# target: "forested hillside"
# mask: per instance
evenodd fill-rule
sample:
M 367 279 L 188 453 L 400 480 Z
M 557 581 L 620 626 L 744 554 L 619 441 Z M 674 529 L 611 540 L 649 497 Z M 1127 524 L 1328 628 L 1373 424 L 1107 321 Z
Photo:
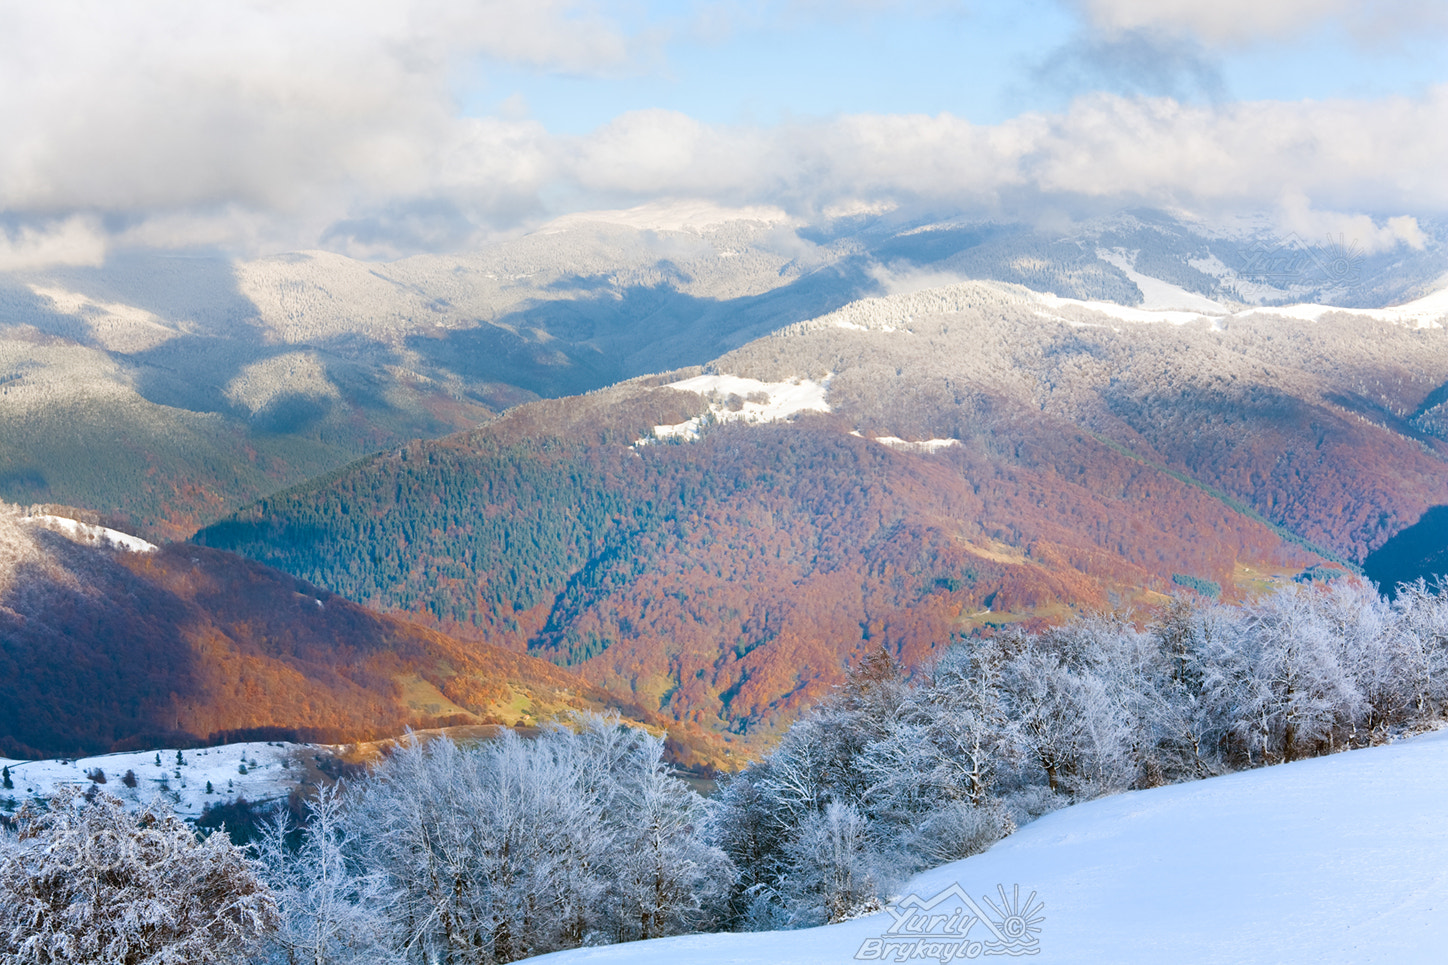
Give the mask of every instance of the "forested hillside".
M 129 553 L 107 545 L 83 545 L 10 507 L 0 507 L 0 752 L 10 756 L 59 756 L 242 738 L 347 741 L 399 735 L 404 728 L 491 723 L 532 724 L 575 709 L 635 709 L 545 661 L 478 643 L 464 645 L 437 632 L 373 612 L 301 580 L 220 551 L 182 544 Z M 678 731 L 673 747 L 683 763 L 707 763 L 713 758 L 689 752 L 687 732 Z
M 864 302 L 746 346 L 699 370 L 641 379 L 586 396 L 525 406 L 473 432 L 376 456 L 330 477 L 278 495 L 198 534 L 198 542 L 248 554 L 375 607 L 417 614 L 450 632 L 546 657 L 679 720 L 746 735 L 775 729 L 837 682 L 843 661 L 882 644 L 913 666 L 955 636 L 1023 619 L 1049 622 L 1073 610 L 1152 604 L 1177 591 L 1238 597 L 1320 564 L 1352 565 L 1440 499 L 1446 442 L 1414 416 L 1448 380 L 1448 342 L 1441 328 L 1413 328 L 1351 315 L 1312 320 L 1242 314 L 1179 324 L 1128 322 L 1090 307 L 1002 286 L 969 285 Z M 777 418 L 778 401 L 812 387 L 825 399 Z

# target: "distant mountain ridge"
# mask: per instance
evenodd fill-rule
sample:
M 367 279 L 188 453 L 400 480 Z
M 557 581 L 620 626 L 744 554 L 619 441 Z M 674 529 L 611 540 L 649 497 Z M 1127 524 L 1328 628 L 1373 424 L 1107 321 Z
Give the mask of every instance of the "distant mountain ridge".
M 467 428 L 523 401 L 588 392 L 630 377 L 703 363 L 781 327 L 818 317 L 860 299 L 978 278 L 1019 284 L 1066 299 L 1105 300 L 1128 306 L 1189 308 L 1209 299 L 1228 305 L 1319 301 L 1341 306 L 1376 307 L 1420 296 L 1448 269 L 1440 233 L 1431 222 L 1423 249 L 1367 253 L 1344 241 L 1276 236 L 1260 224 L 1221 228 L 1144 211 L 1057 230 L 889 212 L 806 225 L 765 209 L 736 211 L 683 203 L 575 216 L 478 252 L 369 264 L 322 251 L 235 262 L 217 258 L 120 255 L 105 266 L 0 275 L 0 499 L 85 505 L 122 515 L 141 536 L 176 539 L 260 496 L 337 468 L 367 453 Z M 1156 300 L 1161 286 L 1197 302 L 1162 306 Z

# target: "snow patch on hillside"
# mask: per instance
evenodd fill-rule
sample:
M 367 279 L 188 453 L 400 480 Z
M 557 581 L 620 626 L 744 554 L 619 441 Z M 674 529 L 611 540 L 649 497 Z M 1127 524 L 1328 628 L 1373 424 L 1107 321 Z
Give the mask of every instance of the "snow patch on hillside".
M 1224 306 L 1206 297 L 1153 277 L 1138 273 L 1134 267 L 1138 252 L 1115 249 L 1097 249 L 1097 257 L 1121 271 L 1140 289 L 1144 297 L 1140 308 L 1151 311 L 1176 310 L 1185 310 L 1208 315 L 1226 314 L 1229 310 Z
M 1023 904 L 1033 891 L 1040 910 L 1038 964 L 1104 965 L 1221 963 L 1279 965 L 1362 962 L 1437 963 L 1448 943 L 1448 802 L 1441 776 L 1448 765 L 1448 730 L 1396 743 L 1179 785 L 1121 794 L 1056 811 L 1025 827 L 984 853 L 916 876 L 903 893 L 927 899 L 957 887 L 986 909 L 982 896 L 1001 906 L 997 885 Z M 837 965 L 869 959 L 867 941 L 888 939 L 892 916 L 884 912 L 835 925 L 789 932 L 699 935 L 556 953 L 535 960 L 563 965 L 674 965 L 680 961 L 705 965 Z M 962 898 L 949 898 L 930 912 L 945 916 L 964 906 Z M 989 930 L 977 922 L 969 937 L 988 942 Z M 940 961 L 929 954 L 909 961 Z
M 156 545 L 134 536 L 99 525 L 86 523 L 63 517 L 51 515 L 20 516 L 18 522 L 40 526 L 58 533 L 77 543 L 95 546 L 110 545 L 129 552 L 144 553 L 155 551 Z
M 247 742 L 181 751 L 174 748 L 109 754 L 84 758 L 25 761 L 0 758 L 0 764 L 9 768 L 13 790 L 0 791 L 0 813 L 10 813 L 29 800 L 44 797 L 64 785 L 92 786 L 87 774 L 102 772 L 106 782 L 96 785 L 103 791 L 121 799 L 129 806 L 142 807 L 159 794 L 182 818 L 198 818 L 208 804 L 223 804 L 243 796 L 252 803 L 282 799 L 303 782 L 306 772 L 301 759 L 313 750 L 310 744 Z M 128 788 L 122 780 L 129 770 L 136 777 L 136 788 Z
M 680 424 L 655 426 L 651 438 L 641 438 L 635 445 L 671 439 L 696 440 L 705 425 L 727 422 L 762 424 L 786 420 L 804 412 L 831 412 L 826 399 L 830 376 L 821 382 L 800 378 L 784 382 L 767 383 L 753 379 L 730 375 L 713 374 L 698 376 L 668 384 L 666 388 L 697 393 L 709 400 L 709 411 Z
M 1315 322 L 1330 314 L 1341 314 L 1419 329 L 1443 328 L 1448 321 L 1448 287 L 1399 306 L 1371 309 L 1348 308 L 1310 303 L 1268 307 L 1252 307 L 1233 312 L 1216 302 L 1208 302 L 1213 308 L 1196 310 L 1152 307 L 1149 300 L 1146 307 L 1129 307 L 1110 302 L 1062 298 L 1049 293 L 1036 294 L 1034 298 L 1048 310 L 1037 312 L 1039 316 L 1079 326 L 1085 323 L 1062 318 L 1049 310 L 1072 307 L 1098 313 L 1118 320 L 1142 324 L 1165 323 L 1180 325 L 1205 321 L 1213 321 L 1213 327 L 1220 328 L 1222 322 L 1233 319 L 1247 319 L 1253 316 L 1272 316 Z M 1171 299 L 1158 297 L 1158 304 Z
M 932 454 L 946 448 L 961 445 L 960 440 L 953 438 L 934 438 L 921 441 L 910 441 L 894 436 L 877 436 L 872 438 L 875 442 L 897 450 L 921 452 Z
M 1196 322 L 1208 317 L 1218 318 L 1223 313 L 1215 313 L 1209 316 L 1197 311 L 1174 309 L 1152 309 L 1123 306 L 1112 302 L 1092 301 L 1058 297 L 1050 292 L 1036 295 L 1039 301 L 1050 308 L 1057 309 L 1072 307 L 1099 313 L 1119 320 L 1141 324 L 1165 323 L 1179 325 Z

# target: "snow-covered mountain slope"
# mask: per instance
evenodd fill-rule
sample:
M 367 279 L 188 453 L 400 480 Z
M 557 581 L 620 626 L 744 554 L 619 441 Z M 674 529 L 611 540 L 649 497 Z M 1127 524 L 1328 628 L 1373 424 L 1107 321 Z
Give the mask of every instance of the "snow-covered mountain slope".
M 307 756 L 331 755 L 331 748 L 280 742 L 246 742 L 179 751 L 175 748 L 118 753 L 75 759 L 19 760 L 0 758 L 0 764 L 8 768 L 14 788 L 0 792 L 0 812 L 10 812 L 26 801 L 46 796 L 63 785 L 95 786 L 133 805 L 144 805 L 160 794 L 180 816 L 195 819 L 208 805 L 223 804 L 243 797 L 254 804 L 284 798 L 307 778 Z M 135 778 L 134 788 L 123 780 L 129 772 Z
M 78 543 L 95 546 L 111 546 L 131 552 L 143 553 L 156 551 L 156 545 L 132 535 L 107 527 L 49 514 L 39 514 L 19 517 L 16 521 L 22 524 L 39 526 L 57 532 Z
M 1206 963 L 1279 965 L 1378 962 L 1399 964 L 1441 962 L 1448 943 L 1448 802 L 1441 779 L 1448 762 L 1448 732 L 1441 731 L 1397 743 L 1181 785 L 1115 795 L 1046 815 L 980 855 L 924 873 L 909 883 L 901 905 L 917 906 L 957 886 L 984 913 L 963 938 L 944 934 L 952 922 L 937 920 L 933 928 L 892 927 L 896 919 L 888 911 L 832 926 L 789 932 L 701 935 L 557 953 L 533 960 L 560 965 L 674 965 L 685 962 L 697 965 L 842 965 L 854 961 L 951 961 L 969 957 L 964 941 L 979 941 L 978 957 L 988 960 L 1012 943 L 1042 965 L 1145 965 Z M 967 906 L 954 895 L 931 908 L 929 914 L 949 916 Z M 1029 912 L 1014 922 L 1008 920 L 1006 903 Z M 932 933 L 918 947 L 908 931 Z

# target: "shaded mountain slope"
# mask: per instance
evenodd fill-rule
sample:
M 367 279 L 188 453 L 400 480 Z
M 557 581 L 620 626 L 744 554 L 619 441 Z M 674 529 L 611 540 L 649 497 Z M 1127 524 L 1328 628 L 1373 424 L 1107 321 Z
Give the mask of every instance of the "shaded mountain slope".
M 373 612 L 286 574 L 216 550 L 178 544 L 139 554 L 80 544 L 7 508 L 0 518 L 0 741 L 9 755 L 52 756 L 257 735 L 294 735 L 325 741 L 348 741 L 399 734 L 404 727 L 539 721 L 574 709 L 617 709 L 629 714 L 633 708 L 547 662 L 475 642 L 466 646 L 435 631 Z
M 1399 532 L 1366 558 L 1363 566 L 1365 575 L 1379 584 L 1390 597 L 1395 595 L 1397 585 L 1423 579 L 1431 584 L 1440 578 L 1448 579 L 1448 505 L 1439 505 L 1427 511 L 1417 523 Z

